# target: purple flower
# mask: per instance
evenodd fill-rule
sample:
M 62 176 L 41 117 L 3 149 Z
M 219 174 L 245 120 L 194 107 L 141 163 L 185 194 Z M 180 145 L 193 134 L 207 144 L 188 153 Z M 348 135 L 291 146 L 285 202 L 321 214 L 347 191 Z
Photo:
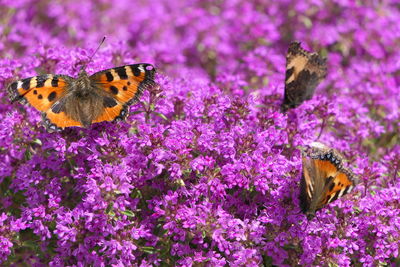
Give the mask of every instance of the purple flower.
M 0 170 L 0 262 L 8 266 L 21 261 L 29 265 L 72 266 L 151 266 L 163 264 L 189 266 L 325 265 L 329 263 L 340 266 L 394 264 L 399 261 L 400 229 L 399 203 L 400 163 L 399 131 L 400 125 L 400 52 L 396 48 L 400 42 L 399 9 L 395 0 L 358 5 L 351 1 L 278 1 L 266 3 L 259 1 L 159 1 L 152 3 L 121 0 L 111 5 L 105 1 L 80 2 L 26 1 L 5 1 L 1 3 L 0 74 Z M 9 102 L 6 87 L 12 81 L 46 73 L 64 74 L 75 77 L 84 64 L 89 75 L 107 68 L 140 62 L 154 63 L 158 70 L 156 80 L 159 86 L 144 92 L 138 103 L 130 107 L 128 120 L 117 123 L 105 122 L 93 125 L 90 129 L 70 128 L 58 133 L 47 133 L 40 124 L 41 115 L 34 107 Z M 361 182 L 352 193 L 333 202 L 317 212 L 315 219 L 308 221 L 300 211 L 298 197 L 302 165 L 300 148 L 313 141 L 320 141 L 340 151 Z M 283 98 L 285 74 L 285 54 L 289 43 L 294 40 L 301 41 L 304 47 L 328 57 L 328 76 L 318 87 L 313 98 L 284 114 L 278 109 Z M 95 55 L 89 60 L 104 35 L 108 37 Z

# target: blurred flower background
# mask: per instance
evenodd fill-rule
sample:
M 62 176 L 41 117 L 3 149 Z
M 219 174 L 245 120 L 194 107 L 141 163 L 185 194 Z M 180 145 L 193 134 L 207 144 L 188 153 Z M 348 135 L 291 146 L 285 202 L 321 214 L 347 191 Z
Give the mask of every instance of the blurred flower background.
M 340 0 L 274 1 L 217 0 L 91 1 L 1 0 L 0 5 L 0 240 L 0 261 L 2 265 L 57 266 L 284 266 L 307 265 L 340 266 L 400 265 L 400 5 L 397 0 L 367 1 Z M 67 74 L 75 77 L 104 36 L 108 38 L 86 69 L 90 74 L 114 66 L 144 62 L 154 64 L 158 69 L 157 81 L 161 88 L 145 93 L 138 104 L 131 107 L 131 115 L 126 122 L 94 124 L 91 129 L 69 128 L 59 133 L 47 133 L 40 123 L 40 114 L 34 108 L 8 102 L 5 86 L 11 81 L 45 73 Z M 361 181 L 353 193 L 330 204 L 309 221 L 300 213 L 298 200 L 301 160 L 299 147 L 316 140 L 340 150 Z M 328 76 L 318 88 L 313 99 L 283 115 L 279 110 L 284 88 L 285 56 L 288 45 L 293 40 L 301 41 L 304 47 L 328 58 Z

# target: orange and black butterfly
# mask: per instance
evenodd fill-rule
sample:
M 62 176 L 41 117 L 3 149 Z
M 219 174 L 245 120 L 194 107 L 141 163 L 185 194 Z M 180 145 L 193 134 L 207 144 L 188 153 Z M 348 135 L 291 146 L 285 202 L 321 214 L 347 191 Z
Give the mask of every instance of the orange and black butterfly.
M 316 53 L 311 53 L 305 50 L 301 47 L 299 42 L 292 42 L 289 47 L 286 57 L 285 89 L 283 102 L 281 106 L 282 111 L 284 112 L 291 108 L 295 108 L 307 100 L 311 99 L 317 86 L 325 77 L 327 72 L 326 59 L 321 57 Z
M 76 79 L 66 75 L 59 75 L 47 74 L 24 79 L 11 83 L 7 89 L 11 102 L 18 101 L 22 103 L 28 103 L 38 110 L 42 112 L 42 120 L 47 130 L 54 131 L 60 130 L 66 127 L 76 126 L 88 128 L 91 124 L 106 121 L 117 121 L 122 120 L 128 115 L 128 106 L 134 103 L 145 89 L 149 87 L 155 86 L 154 78 L 156 70 L 151 64 L 142 63 L 117 67 L 101 71 L 89 76 L 83 66 Z
M 300 207 L 303 213 L 305 213 L 309 219 L 313 217 L 316 211 L 322 208 L 329 203 L 348 193 L 350 193 L 358 182 L 358 179 L 351 170 L 343 166 L 343 158 L 337 151 L 317 142 L 315 142 L 310 144 L 308 148 L 302 152 L 302 158 L 303 168 L 302 177 L 300 183 Z

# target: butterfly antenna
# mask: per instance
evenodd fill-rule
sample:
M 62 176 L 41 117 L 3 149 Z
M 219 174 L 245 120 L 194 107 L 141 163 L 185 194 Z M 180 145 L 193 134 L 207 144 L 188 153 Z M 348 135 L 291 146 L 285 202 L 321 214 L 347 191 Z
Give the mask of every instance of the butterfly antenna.
M 106 38 L 106 36 L 104 36 L 101 41 L 97 48 L 96 49 L 89 58 L 86 64 L 84 64 L 81 68 L 81 70 L 85 69 L 88 64 L 92 61 L 92 59 L 94 56 L 98 51 L 104 42 Z

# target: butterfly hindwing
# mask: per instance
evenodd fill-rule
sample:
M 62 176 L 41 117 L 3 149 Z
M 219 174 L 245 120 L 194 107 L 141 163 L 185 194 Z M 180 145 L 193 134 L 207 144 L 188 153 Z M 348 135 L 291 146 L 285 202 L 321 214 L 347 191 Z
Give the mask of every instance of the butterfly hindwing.
M 95 123 L 103 121 L 119 121 L 123 120 L 126 116 L 128 112 L 128 106 L 125 104 L 115 102 L 118 103 L 112 106 L 105 106 L 104 110 L 100 116 L 95 119 L 92 123 Z
M 312 143 L 310 149 L 304 153 L 302 158 L 303 166 L 302 178 L 300 182 L 300 205 L 302 210 L 308 217 L 312 217 L 316 211 L 342 196 L 350 192 L 358 182 L 356 177 L 349 169 L 344 168 L 342 164 L 343 160 L 342 156 L 336 151 L 325 146 L 319 143 Z
M 74 120 L 63 111 L 56 113 L 51 109 L 50 109 L 43 113 L 42 114 L 42 120 L 46 129 L 53 131 L 57 131 L 65 128 L 75 126 L 82 127 L 82 123 L 75 120 Z
M 46 74 L 44 75 L 36 76 L 13 82 L 8 87 L 8 92 L 11 102 L 18 101 L 24 104 L 28 103 L 38 110 L 42 112 L 42 119 L 44 124 L 47 129 L 54 130 L 71 126 L 82 126 L 79 122 L 75 121 L 68 117 L 62 109 L 62 100 L 68 92 L 68 86 L 74 78 L 64 75 L 58 75 Z
M 316 87 L 323 79 L 326 75 L 327 70 L 326 65 L 326 59 L 322 58 L 316 53 L 311 53 L 301 48 L 300 43 L 298 42 L 292 42 L 289 47 L 286 58 L 285 88 L 284 99 L 281 107 L 283 111 L 299 106 L 303 102 L 312 98 Z

